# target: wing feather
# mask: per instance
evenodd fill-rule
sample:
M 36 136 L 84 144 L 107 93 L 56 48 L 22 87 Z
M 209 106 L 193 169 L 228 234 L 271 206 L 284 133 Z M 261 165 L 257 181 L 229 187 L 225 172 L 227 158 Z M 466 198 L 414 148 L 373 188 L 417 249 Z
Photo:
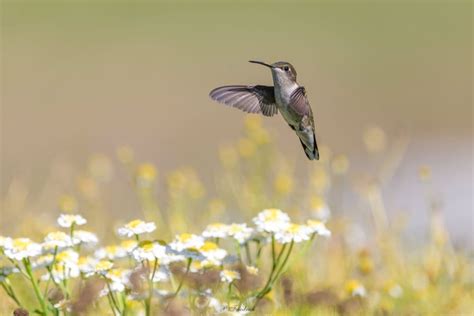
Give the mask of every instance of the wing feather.
M 274 87 L 257 85 L 255 86 L 233 85 L 231 86 L 227 86 L 219 87 L 211 91 L 209 95 L 213 100 L 249 113 L 259 113 L 268 116 L 272 116 L 278 113 L 278 111 L 274 95 Z

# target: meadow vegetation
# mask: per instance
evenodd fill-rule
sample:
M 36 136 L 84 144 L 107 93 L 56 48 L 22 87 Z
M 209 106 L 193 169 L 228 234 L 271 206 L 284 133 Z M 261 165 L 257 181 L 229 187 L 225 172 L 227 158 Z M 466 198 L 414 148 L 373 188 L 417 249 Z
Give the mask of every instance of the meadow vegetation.
M 245 120 L 244 135 L 235 143 L 221 147 L 218 152 L 221 165 L 215 168 L 215 184 L 204 184 L 196 170 L 188 166 L 161 175 L 153 164 L 138 161 L 133 150 L 125 146 L 117 149 L 115 157 L 94 155 L 87 167 L 74 181 L 75 187 L 57 198 L 57 209 L 43 210 L 44 217 L 22 216 L 19 210 L 25 207 L 25 203 L 12 203 L 20 198 L 13 188 L 2 199 L 2 218 L 16 218 L 14 234 L 0 237 L 0 314 L 26 313 L 44 315 L 205 315 L 255 312 L 259 314 L 284 315 L 468 315 L 474 311 L 472 256 L 467 249 L 455 249 L 444 226 L 440 205 L 430 189 L 431 169 L 420 165 L 419 174 L 412 177 L 427 190 L 427 209 L 429 221 L 425 239 L 417 245 L 408 245 L 402 240 L 408 218 L 388 216 L 384 204 L 382 189 L 396 170 L 404 151 L 406 140 L 389 140 L 381 128 L 368 128 L 361 136 L 369 158 L 374 160 L 374 171 L 350 176 L 351 161 L 347 155 L 332 153 L 329 147 L 321 145 L 321 160 L 313 163 L 301 176 L 276 148 L 269 132 L 263 128 L 259 117 L 250 116 Z M 133 218 L 123 218 L 113 213 L 101 195 L 101 189 L 117 179 L 113 174 L 123 173 L 138 204 Z M 358 215 L 363 221 L 353 221 L 355 210 L 347 209 L 340 201 L 343 189 L 354 191 L 365 212 Z M 113 199 L 126 198 L 118 192 Z

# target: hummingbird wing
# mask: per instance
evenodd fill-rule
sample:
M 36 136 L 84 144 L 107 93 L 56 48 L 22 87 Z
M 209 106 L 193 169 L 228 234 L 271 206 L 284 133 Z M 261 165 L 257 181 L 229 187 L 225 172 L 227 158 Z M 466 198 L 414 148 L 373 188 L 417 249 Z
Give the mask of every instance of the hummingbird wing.
M 308 101 L 305 88 L 300 86 L 293 92 L 290 97 L 289 110 L 298 116 L 301 117 L 299 126 L 292 126 L 290 125 L 297 135 L 298 136 L 307 156 L 309 160 L 319 159 L 319 153 L 315 133 L 314 120 L 312 110 Z
M 257 85 L 253 86 L 237 85 L 231 85 L 229 86 L 224 86 L 213 89 L 209 95 L 213 100 L 239 109 L 249 113 L 258 113 L 267 116 L 272 116 L 278 113 L 274 93 L 274 87 L 270 86 Z

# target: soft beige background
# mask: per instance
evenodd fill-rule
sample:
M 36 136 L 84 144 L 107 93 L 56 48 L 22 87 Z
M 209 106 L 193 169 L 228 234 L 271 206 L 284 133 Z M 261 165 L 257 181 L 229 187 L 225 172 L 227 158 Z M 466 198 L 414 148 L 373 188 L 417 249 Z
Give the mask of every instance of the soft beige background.
M 422 163 L 433 167 L 434 186 L 443 201 L 444 214 L 450 229 L 461 245 L 469 242 L 472 223 L 472 10 L 471 3 L 387 2 L 380 3 L 322 2 L 317 4 L 253 3 L 174 3 L 92 1 L 62 2 L 30 2 L 2 1 L 1 42 L 1 195 L 5 194 L 14 179 L 20 179 L 30 186 L 32 196 L 39 191 L 53 161 L 64 160 L 82 166 L 90 154 L 97 152 L 113 153 L 116 146 L 126 144 L 135 148 L 142 159 L 155 163 L 161 172 L 183 165 L 193 165 L 204 179 L 211 179 L 218 146 L 235 139 L 240 135 L 244 114 L 211 102 L 206 94 L 215 86 L 236 83 L 271 83 L 271 76 L 267 69 L 246 63 L 248 59 L 259 59 L 269 62 L 286 59 L 295 65 L 299 75 L 299 82 L 306 86 L 315 114 L 319 141 L 329 145 L 336 152 L 348 153 L 355 170 L 369 167 L 360 137 L 367 126 L 378 125 L 385 129 L 391 141 L 404 134 L 412 137 L 401 168 L 389 185 L 386 195 L 390 212 L 404 210 L 415 219 L 412 230 L 423 235 L 426 202 L 417 180 L 417 169 Z M 265 125 L 278 136 L 278 145 L 298 166 L 298 171 L 303 173 L 308 163 L 297 140 L 280 117 L 265 119 Z

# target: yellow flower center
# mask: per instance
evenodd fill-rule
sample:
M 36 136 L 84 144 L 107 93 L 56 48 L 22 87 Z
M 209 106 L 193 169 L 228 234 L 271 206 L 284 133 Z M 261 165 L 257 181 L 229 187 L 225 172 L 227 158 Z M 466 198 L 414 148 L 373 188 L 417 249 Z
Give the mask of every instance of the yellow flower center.
M 132 229 L 136 228 L 140 225 L 143 224 L 143 221 L 136 219 L 138 220 L 134 220 L 128 223 L 127 226 Z
M 204 252 L 209 251 L 217 250 L 218 248 L 217 244 L 216 244 L 212 242 L 206 241 L 202 247 L 199 250 Z

